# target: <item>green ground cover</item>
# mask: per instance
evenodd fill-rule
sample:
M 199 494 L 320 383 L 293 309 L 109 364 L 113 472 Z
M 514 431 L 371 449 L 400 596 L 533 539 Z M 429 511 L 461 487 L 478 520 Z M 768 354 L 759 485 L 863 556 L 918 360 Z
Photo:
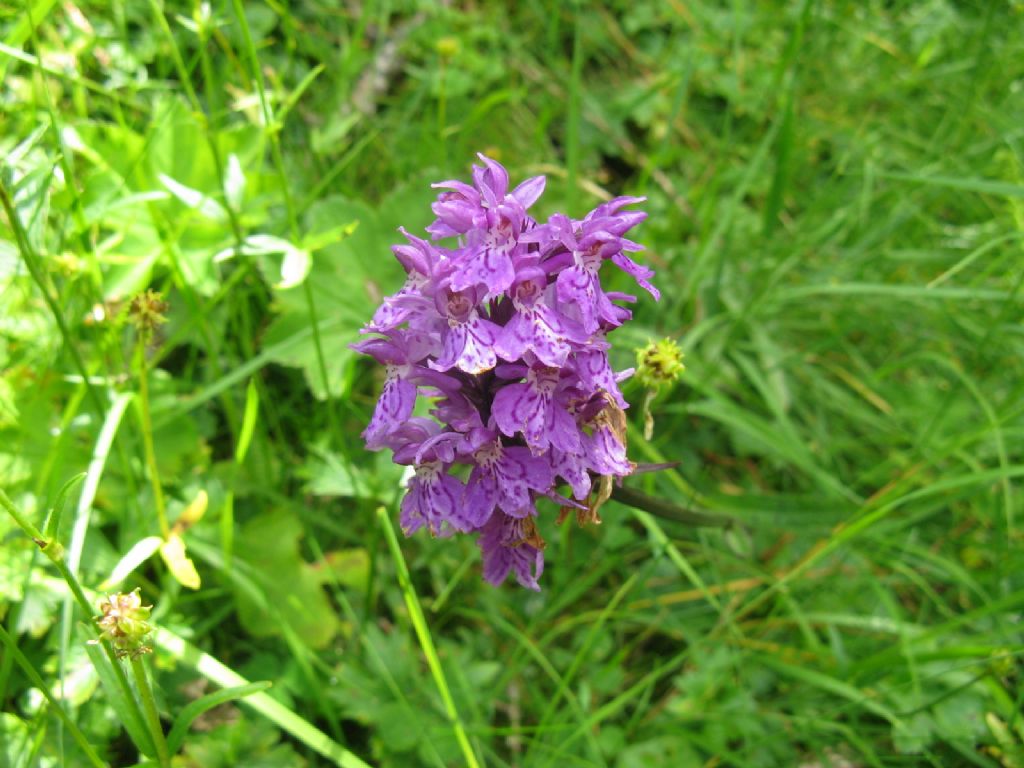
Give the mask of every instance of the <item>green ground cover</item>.
M 882 1 L 387 2 L 33 0 L 0 6 L 0 484 L 14 512 L 54 543 L 41 551 L 6 512 L 0 521 L 0 767 L 161 764 L 150 715 L 161 718 L 175 766 L 829 766 L 1024 766 L 1022 490 L 1024 457 L 1024 6 L 1020 2 Z M 739 521 L 728 528 L 689 525 L 611 502 L 600 527 L 556 526 L 553 505 L 543 511 L 548 563 L 540 593 L 485 584 L 472 540 L 395 536 L 401 473 L 387 455 L 365 452 L 360 437 L 383 381 L 380 368 L 347 349 L 381 298 L 404 279 L 388 247 L 429 222 L 430 181 L 465 177 L 478 150 L 502 160 L 516 179 L 547 173 L 541 217 L 560 209 L 578 216 L 612 194 L 646 194 L 649 218 L 637 232 L 664 298 L 639 301 L 634 322 L 612 336 L 619 368 L 651 339 L 675 338 L 687 356 L 682 381 L 653 400 L 654 436 L 645 440 L 638 407 L 631 410 L 630 457 L 679 465 L 628 480 L 630 488 Z M 152 611 L 154 653 L 129 664 L 86 642 L 99 595 L 138 587 Z M 146 289 L 161 292 L 167 322 L 140 334 L 129 321 L 133 299 Z M 150 675 L 158 713 L 148 712 L 133 692 Z M 634 382 L 624 392 L 638 406 L 646 393 Z M 60 570 L 84 587 L 76 603 Z

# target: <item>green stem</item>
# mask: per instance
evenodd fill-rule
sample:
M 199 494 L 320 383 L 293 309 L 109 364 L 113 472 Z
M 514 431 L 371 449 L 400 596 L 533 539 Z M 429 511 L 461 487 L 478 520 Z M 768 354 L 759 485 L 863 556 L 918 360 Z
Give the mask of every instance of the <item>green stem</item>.
M 32 538 L 35 542 L 45 553 L 47 548 L 47 542 L 42 533 L 14 504 L 4 491 L 0 488 L 0 505 L 9 513 L 16 523 L 26 534 Z M 52 560 L 54 557 L 48 554 Z
M 479 762 L 471 745 L 450 691 L 437 651 L 415 590 L 394 529 L 384 507 L 378 507 L 377 516 L 392 554 L 400 588 L 404 597 L 410 618 L 445 708 L 456 740 L 460 747 L 467 765 L 471 768 L 479 768 Z
M 578 180 L 580 160 L 582 97 L 582 71 L 583 55 L 581 11 L 579 4 L 574 4 L 573 17 L 574 30 L 568 99 L 565 142 L 566 146 L 567 186 L 566 200 L 571 204 L 578 200 Z
M 37 260 L 38 258 L 29 242 L 21 221 L 14 207 L 6 187 L 0 183 L 0 201 L 7 215 L 10 226 L 14 233 L 17 246 L 30 274 L 40 291 L 57 324 L 66 348 L 87 389 L 88 395 L 98 414 L 102 415 L 106 411 L 102 399 L 93 386 L 85 364 L 72 340 L 72 335 L 55 300 L 48 290 L 44 276 Z
M 26 535 L 30 537 L 58 570 L 70 588 L 74 597 L 86 615 L 92 615 L 94 611 L 80 585 L 67 567 L 64 558 L 64 550 L 61 544 L 53 539 L 47 539 L 42 532 L 31 523 L 28 519 L 14 504 L 4 491 L 0 488 L 0 503 L 11 516 Z
M 695 526 L 727 528 L 737 525 L 738 521 L 730 516 L 695 510 L 688 509 L 674 503 L 655 497 L 634 489 L 623 486 L 614 488 L 610 497 L 621 503 L 647 512 L 661 518 Z
M 300 232 L 296 207 L 291 193 L 288 176 L 281 151 L 278 135 L 281 128 L 273 114 L 268 98 L 261 68 L 242 0 L 232 0 L 234 11 L 245 40 L 252 76 L 259 98 L 265 133 L 270 143 L 271 155 L 280 183 L 289 225 L 290 239 L 293 244 L 298 244 Z M 316 305 L 309 279 L 302 281 L 304 298 L 310 318 L 316 359 L 326 399 L 330 401 L 330 389 L 328 372 L 321 337 Z M 333 408 L 327 408 L 326 413 L 330 435 L 340 437 Z
M 79 746 L 91 764 L 97 768 L 108 768 L 106 763 L 99 757 L 88 740 L 53 695 L 42 678 L 31 663 L 17 647 L 14 640 L 0 623 L 0 640 L 10 654 L 32 684 L 45 698 Z
M 446 73 L 446 60 L 442 55 L 439 66 L 439 92 L 438 103 L 437 126 L 439 146 L 441 147 L 443 164 L 447 167 L 447 159 L 448 149 L 445 140 L 446 116 L 447 112 Z
M 170 26 L 157 0 L 150 0 L 149 5 L 155 20 L 169 44 L 173 63 L 181 84 L 196 116 L 202 121 L 205 138 L 211 154 L 220 190 L 224 194 L 224 166 L 217 143 L 214 136 L 215 131 L 211 126 L 211 117 L 208 117 L 191 81 L 191 74 L 187 68 Z M 238 214 L 230 204 L 225 201 L 230 225 L 236 241 L 236 247 L 240 245 L 243 239 L 242 227 Z M 200 54 L 203 61 L 204 74 L 208 66 L 205 51 L 207 40 L 206 34 L 208 30 L 204 27 L 200 34 Z M 216 89 L 208 92 L 213 93 Z
M 95 612 L 77 579 L 68 568 L 64 559 L 64 548 L 55 540 L 47 540 L 44 536 L 14 504 L 4 491 L 0 488 L 0 504 L 11 516 L 22 531 L 33 540 L 56 568 L 68 587 L 85 616 L 92 616 Z M 132 694 L 126 675 L 109 642 L 104 641 L 100 642 L 116 677 L 121 694 L 135 712 L 137 716 L 141 718 L 137 702 Z
M 165 736 L 157 709 L 154 696 L 141 657 L 131 657 L 131 665 L 142 702 L 148 725 L 151 732 L 156 749 L 159 763 L 164 768 L 168 768 L 170 764 L 170 757 Z
M 137 353 L 138 359 L 139 398 L 140 414 L 146 462 L 154 496 L 154 502 L 162 536 L 166 541 L 170 536 L 170 529 L 166 515 L 165 503 L 155 453 L 148 387 L 148 373 L 145 353 L 146 341 L 146 334 L 140 334 Z

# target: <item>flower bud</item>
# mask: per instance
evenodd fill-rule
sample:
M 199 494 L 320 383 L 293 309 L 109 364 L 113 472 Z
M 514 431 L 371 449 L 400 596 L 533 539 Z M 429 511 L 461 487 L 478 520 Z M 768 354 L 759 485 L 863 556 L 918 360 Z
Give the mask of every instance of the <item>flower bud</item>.
M 665 338 L 656 342 L 652 342 L 637 351 L 636 380 L 649 389 L 656 389 L 663 385 L 672 384 L 677 380 L 685 368 L 682 361 L 683 354 L 678 345 L 673 339 Z
M 129 307 L 129 318 L 141 334 L 148 335 L 157 327 L 165 323 L 167 318 L 162 314 L 168 310 L 168 304 L 163 299 L 159 292 L 148 290 L 135 296 L 132 300 Z
M 672 386 L 685 368 L 682 362 L 683 354 L 676 342 L 668 337 L 655 342 L 651 342 L 646 346 L 637 350 L 637 363 L 635 377 L 647 390 L 641 409 L 644 422 L 644 438 L 650 440 L 653 436 L 655 421 L 650 407 L 661 386 Z
M 153 630 L 148 621 L 152 606 L 142 606 L 140 589 L 128 593 L 116 593 L 101 600 L 99 604 L 101 616 L 94 618 L 100 629 L 101 638 L 109 640 L 112 644 L 118 657 L 130 656 L 135 657 L 150 652 L 151 648 L 144 643 L 145 637 Z
M 436 51 L 442 59 L 449 60 L 453 58 L 459 53 L 461 46 L 459 38 L 451 36 L 446 36 L 438 39 L 435 44 Z

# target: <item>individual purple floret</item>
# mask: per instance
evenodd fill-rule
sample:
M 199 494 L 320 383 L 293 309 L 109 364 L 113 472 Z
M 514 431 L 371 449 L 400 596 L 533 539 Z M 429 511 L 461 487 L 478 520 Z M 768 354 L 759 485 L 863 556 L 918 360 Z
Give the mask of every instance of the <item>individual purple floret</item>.
M 635 470 L 626 453 L 624 409 L 628 407 L 617 385 L 633 371 L 613 372 L 608 359 L 608 334 L 631 318 L 631 311 L 616 302 L 635 303 L 635 296 L 603 290 L 600 269 L 609 260 L 658 300 L 652 271 L 626 255 L 643 248 L 623 235 L 647 217 L 643 212 L 625 208 L 645 198 L 620 197 L 600 205 L 579 221 L 558 213 L 539 224 L 527 212 L 544 191 L 544 176 L 529 178 L 510 191 L 508 172 L 498 162 L 479 154 L 482 165 L 473 167 L 472 185 L 456 180 L 440 182 L 428 241 L 401 230 L 408 242 L 392 248 L 408 275 L 404 287 L 384 301 L 362 332 L 374 335 L 352 346 L 385 366 L 385 385 L 364 436 L 368 449 L 391 448 L 395 462 L 411 468 L 399 521 L 406 536 L 426 527 L 434 536 L 474 533 L 482 553 L 484 578 L 498 586 L 512 573 L 521 585 L 536 590 L 544 565 L 544 542 L 537 529 L 537 500 L 547 496 L 565 508 L 576 507 L 580 519 L 599 520 L 596 511 L 614 481 Z M 428 416 L 414 415 L 418 401 L 426 401 Z

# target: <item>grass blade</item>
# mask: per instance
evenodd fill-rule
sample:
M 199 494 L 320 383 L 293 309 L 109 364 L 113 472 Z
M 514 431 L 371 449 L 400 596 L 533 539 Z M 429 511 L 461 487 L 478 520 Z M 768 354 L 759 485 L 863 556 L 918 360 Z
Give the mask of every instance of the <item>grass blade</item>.
M 955 190 L 1011 198 L 1024 198 L 1024 185 L 987 179 L 969 178 L 963 178 L 952 176 L 915 174 L 899 172 L 878 172 L 879 177 L 897 181 L 904 181 L 931 186 L 937 186 Z
M 86 473 L 82 472 L 74 476 L 65 483 L 59 491 L 52 509 L 44 524 L 44 537 L 51 540 L 57 536 L 62 515 L 67 502 L 68 497 L 73 489 L 86 477 Z
M 9 635 L 4 627 L 0 623 L 0 641 L 11 655 L 35 688 L 41 693 L 61 720 L 92 765 L 98 768 L 106 768 L 106 763 L 102 761 L 87 739 L 50 691 L 46 683 L 17 646 L 13 638 Z
M 321 730 L 265 693 L 256 692 L 243 699 L 242 703 L 262 715 L 311 749 L 341 768 L 371 768 L 368 764 L 333 740 Z M 193 646 L 180 637 L 161 627 L 154 631 L 153 641 L 155 645 L 178 661 L 194 669 L 210 681 L 224 688 L 238 688 L 252 685 L 249 681 L 213 657 Z
M 378 507 L 377 512 L 378 520 L 387 540 L 393 558 L 398 579 L 414 628 L 450 720 L 453 731 L 468 766 L 476 768 L 480 765 L 470 743 L 453 699 L 424 615 L 415 590 L 412 585 L 408 569 L 393 527 L 384 507 Z
M 214 708 L 230 701 L 239 700 L 268 689 L 273 685 L 268 681 L 261 681 L 245 685 L 227 688 L 206 695 L 192 702 L 185 707 L 178 716 L 167 738 L 168 749 L 172 755 L 177 753 L 181 747 L 191 725 L 200 715 Z

